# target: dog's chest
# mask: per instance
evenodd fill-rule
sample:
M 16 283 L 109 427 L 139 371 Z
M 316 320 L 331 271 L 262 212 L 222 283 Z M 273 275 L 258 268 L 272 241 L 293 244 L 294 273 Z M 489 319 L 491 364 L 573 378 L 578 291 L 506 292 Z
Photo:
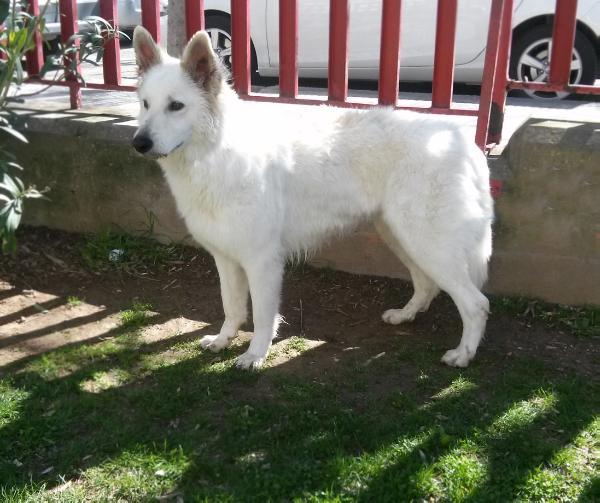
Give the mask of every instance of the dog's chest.
M 189 231 L 194 239 L 207 248 L 215 247 L 222 248 L 230 245 L 231 237 L 234 233 L 226 211 L 218 199 L 220 195 L 205 184 L 199 184 L 184 172 L 167 172 L 166 177 L 175 201 L 178 211 L 183 218 Z

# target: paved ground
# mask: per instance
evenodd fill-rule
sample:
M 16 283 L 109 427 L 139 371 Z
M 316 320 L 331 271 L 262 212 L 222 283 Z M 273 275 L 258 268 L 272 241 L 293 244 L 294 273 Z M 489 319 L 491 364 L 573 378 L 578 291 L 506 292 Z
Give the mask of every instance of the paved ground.
M 512 97 L 508 98 L 504 130 L 503 145 L 523 122 L 530 118 L 579 121 L 597 121 L 600 116 L 600 100 L 596 98 L 591 100 L 580 99 L 574 100 L 550 101 L 534 100 L 527 97 Z M 138 107 L 135 93 L 109 91 L 83 90 L 83 112 L 87 113 L 123 116 L 130 118 L 137 114 Z M 69 102 L 67 90 L 59 86 L 41 91 L 44 86 L 34 85 L 24 85 L 16 94 L 25 100 L 20 106 L 52 112 L 68 109 Z M 431 97 L 427 84 L 401 83 L 400 101 L 401 105 L 428 107 Z M 376 103 L 377 95 L 376 83 L 360 82 L 350 82 L 349 100 L 371 103 Z M 135 85 L 137 78 L 133 49 L 126 47 L 121 50 L 122 72 L 122 84 L 127 85 Z M 323 99 L 327 94 L 326 81 L 312 80 L 301 80 L 300 93 L 302 97 Z M 455 91 L 455 102 L 468 106 L 477 107 L 479 87 L 475 86 L 457 85 Z M 102 68 L 86 64 L 82 70 L 87 82 L 102 82 Z M 275 80 L 253 88 L 254 92 L 277 95 L 278 91 Z M 454 117 L 458 121 L 474 129 L 476 119 L 469 117 Z M 27 95 L 40 92 L 32 96 Z

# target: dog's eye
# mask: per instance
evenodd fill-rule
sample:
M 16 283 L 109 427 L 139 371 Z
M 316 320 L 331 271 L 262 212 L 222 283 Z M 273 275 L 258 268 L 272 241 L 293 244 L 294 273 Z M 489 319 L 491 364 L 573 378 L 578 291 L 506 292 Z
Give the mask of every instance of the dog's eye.
M 171 111 L 178 111 L 184 108 L 184 104 L 178 101 L 173 101 L 169 103 L 168 110 Z
M 143 100 L 143 106 L 145 110 L 146 108 L 146 111 L 149 107 L 149 105 L 146 99 Z

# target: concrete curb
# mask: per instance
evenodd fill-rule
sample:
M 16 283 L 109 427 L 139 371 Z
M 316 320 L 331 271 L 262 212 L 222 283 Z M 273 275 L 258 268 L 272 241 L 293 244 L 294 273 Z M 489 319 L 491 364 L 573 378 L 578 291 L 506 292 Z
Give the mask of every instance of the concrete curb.
M 497 222 L 495 226 L 495 247 L 487 290 L 496 293 L 537 297 L 552 302 L 575 304 L 600 304 L 600 123 L 533 120 L 523 125 L 513 137 L 501 157 L 489 159 L 494 177 L 505 181 L 505 191 L 497 201 Z M 188 241 L 185 226 L 176 213 L 172 198 L 157 164 L 135 154 L 129 146 L 137 122 L 126 117 L 80 112 L 45 112 L 20 109 L 23 128 L 31 142 L 27 145 L 14 143 L 14 150 L 21 164 L 26 166 L 26 179 L 40 187 L 49 186 L 51 202 L 28 201 L 25 223 L 80 232 L 96 232 L 112 227 L 127 232 L 142 232 L 151 230 L 160 241 Z M 407 272 L 380 240 L 374 229 L 367 226 L 324 248 L 312 261 L 317 265 L 325 265 L 350 272 L 407 278 Z

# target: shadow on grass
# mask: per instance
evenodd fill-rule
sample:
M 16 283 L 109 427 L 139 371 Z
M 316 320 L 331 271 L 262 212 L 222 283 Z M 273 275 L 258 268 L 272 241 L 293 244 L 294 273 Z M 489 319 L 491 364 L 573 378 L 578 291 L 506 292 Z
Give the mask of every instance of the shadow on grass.
M 508 367 L 483 357 L 463 373 L 437 363 L 438 350 L 427 344 L 389 345 L 387 356 L 373 360 L 373 347 L 348 351 L 326 344 L 256 374 L 235 370 L 233 360 L 244 349 L 238 345 L 220 356 L 200 351 L 197 339 L 208 330 L 195 333 L 179 335 L 150 344 L 139 344 L 134 333 L 115 338 L 106 346 L 69 348 L 8 367 L 5 382 L 18 397 L 0 420 L 0 461 L 5 494 L 21 494 L 30 488 L 54 487 L 68 480 L 86 479 L 92 499 L 105 493 L 126 499 L 150 499 L 173 490 L 191 499 L 274 500 L 300 498 L 358 498 L 365 501 L 399 501 L 433 496 L 474 501 L 506 501 L 514 498 L 533 469 L 550 463 L 555 453 L 571 442 L 598 412 L 597 385 L 527 361 L 517 361 Z M 35 364 L 55 355 L 63 373 L 44 375 Z M 134 491 L 122 479 L 140 471 L 147 473 Z M 469 465 L 470 453 L 481 462 L 462 474 L 460 466 Z M 585 490 L 592 496 L 599 491 L 595 481 Z
M 600 500 L 600 477 L 597 476 L 593 478 L 589 484 L 584 488 L 584 490 L 580 496 L 579 501 L 596 501 Z

